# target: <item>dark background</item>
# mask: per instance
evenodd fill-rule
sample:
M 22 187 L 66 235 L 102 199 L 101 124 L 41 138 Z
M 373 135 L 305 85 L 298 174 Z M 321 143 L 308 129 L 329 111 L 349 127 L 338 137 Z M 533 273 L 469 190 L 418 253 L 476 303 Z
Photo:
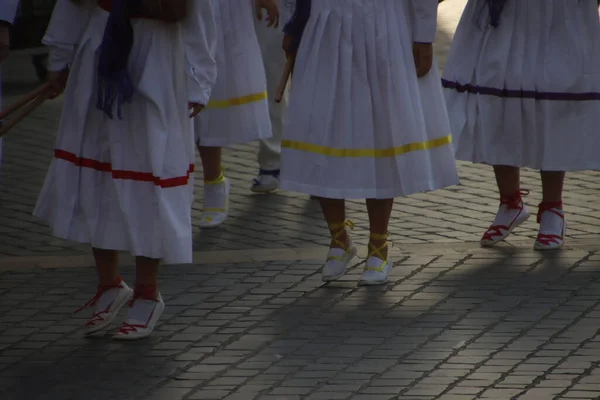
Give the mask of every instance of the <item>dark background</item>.
M 20 7 L 17 15 L 17 19 L 14 27 L 12 41 L 14 49 L 23 49 L 41 46 L 41 41 L 49 21 L 54 4 L 57 0 L 20 0 Z

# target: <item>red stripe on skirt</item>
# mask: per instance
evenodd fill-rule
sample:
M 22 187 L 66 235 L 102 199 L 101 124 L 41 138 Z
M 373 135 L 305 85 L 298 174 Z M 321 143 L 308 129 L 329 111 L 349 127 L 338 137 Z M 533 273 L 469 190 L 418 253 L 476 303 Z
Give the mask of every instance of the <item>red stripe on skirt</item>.
M 58 149 L 55 149 L 55 158 L 66 161 L 83 168 L 87 168 L 102 172 L 106 172 L 111 173 L 113 179 L 128 180 L 143 182 L 149 182 L 162 188 L 169 188 L 188 185 L 189 179 L 195 168 L 194 164 L 190 164 L 188 170 L 185 175 L 178 177 L 163 179 L 155 176 L 149 172 L 144 172 L 121 170 L 117 170 L 113 169 L 111 163 L 103 162 L 91 159 L 78 157 L 73 153 Z

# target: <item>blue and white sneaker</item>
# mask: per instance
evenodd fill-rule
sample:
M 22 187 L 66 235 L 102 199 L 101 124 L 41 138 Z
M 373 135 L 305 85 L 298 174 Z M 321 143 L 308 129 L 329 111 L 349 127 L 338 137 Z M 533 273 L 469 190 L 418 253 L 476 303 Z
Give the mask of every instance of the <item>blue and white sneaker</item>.
M 266 170 L 260 169 L 257 178 L 253 179 L 253 183 L 251 189 L 252 192 L 259 193 L 269 193 L 279 189 L 280 185 L 279 177 L 280 173 L 280 169 L 274 170 Z

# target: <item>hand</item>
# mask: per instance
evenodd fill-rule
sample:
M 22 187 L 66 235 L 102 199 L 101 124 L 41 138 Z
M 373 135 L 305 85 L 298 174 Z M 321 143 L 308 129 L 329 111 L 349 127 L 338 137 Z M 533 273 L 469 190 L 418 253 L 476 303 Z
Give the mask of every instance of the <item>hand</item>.
M 205 107 L 206 106 L 198 103 L 191 102 L 189 103 L 188 104 L 188 109 L 191 110 L 192 110 L 190 115 L 188 116 L 191 118 L 193 118 L 197 116 Z
M 282 48 L 285 52 L 286 58 L 295 57 L 296 55 L 296 50 L 294 46 L 296 42 L 296 37 L 291 35 L 289 35 L 285 34 L 282 43 Z
M 421 78 L 428 74 L 431 69 L 433 65 L 433 47 L 432 43 L 413 43 L 413 53 L 417 75 L 420 79 Z
M 69 74 L 69 69 L 65 69 L 61 71 L 48 71 L 47 80 L 50 84 L 51 88 L 50 87 L 50 92 L 49 99 L 54 99 L 61 95 L 64 91 L 66 86 Z
M 0 24 L 0 64 L 7 59 L 10 51 L 10 33 L 9 26 L 4 24 Z
M 280 14 L 278 5 L 277 0 L 255 0 L 255 7 L 256 17 L 259 21 L 263 21 L 263 8 L 267 13 L 267 17 L 266 19 L 268 27 L 272 27 L 277 28 L 279 27 Z

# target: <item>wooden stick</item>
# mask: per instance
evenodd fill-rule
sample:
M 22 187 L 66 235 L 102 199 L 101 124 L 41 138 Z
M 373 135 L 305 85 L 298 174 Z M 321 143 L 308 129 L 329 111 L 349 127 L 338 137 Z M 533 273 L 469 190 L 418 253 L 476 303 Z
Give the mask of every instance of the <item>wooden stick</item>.
M 50 89 L 50 83 L 45 83 L 28 94 L 24 96 L 18 100 L 13 104 L 1 112 L 0 113 L 0 121 L 6 118 L 10 115 L 17 111 L 24 106 L 31 102 Z
M 6 134 L 20 122 L 26 117 L 30 114 L 48 99 L 49 93 L 42 93 L 36 98 L 32 101 L 17 115 L 4 123 L 0 128 L 0 138 Z
M 290 56 L 287 60 L 284 70 L 281 77 L 280 82 L 275 95 L 275 99 L 274 99 L 276 103 L 280 103 L 282 100 L 289 80 L 291 75 L 292 75 L 295 63 L 295 56 Z

